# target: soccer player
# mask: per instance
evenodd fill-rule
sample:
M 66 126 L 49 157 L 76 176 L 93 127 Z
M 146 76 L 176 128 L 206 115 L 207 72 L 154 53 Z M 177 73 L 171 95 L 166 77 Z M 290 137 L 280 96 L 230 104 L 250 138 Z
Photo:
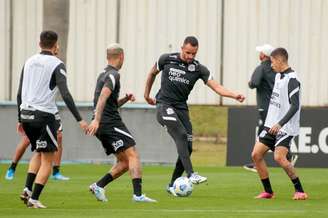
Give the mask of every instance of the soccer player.
M 197 80 L 200 79 L 215 92 L 221 96 L 233 98 L 242 103 L 245 98 L 243 95 L 230 91 L 226 89 L 215 81 L 207 68 L 195 59 L 198 49 L 198 40 L 193 36 L 187 36 L 184 41 L 180 53 L 173 53 L 161 55 L 157 63 L 152 68 L 148 75 L 144 95 L 145 100 L 151 105 L 157 105 L 157 120 L 161 125 L 166 127 L 168 132 L 174 140 L 177 148 L 178 157 L 174 171 L 170 182 L 167 188 L 167 192 L 175 196 L 172 186 L 175 180 L 179 177 L 186 171 L 188 177 L 192 183 L 197 184 L 204 182 L 208 179 L 194 172 L 190 157 L 192 150 L 192 125 L 190 121 L 188 107 L 186 101 Z M 156 96 L 156 100 L 150 97 L 150 92 L 154 81 L 159 72 L 162 72 L 161 77 L 161 86 Z
M 71 178 L 62 175 L 60 171 L 60 167 L 63 148 L 62 141 L 62 130 L 63 130 L 59 114 L 56 114 L 56 122 L 58 150 L 55 153 L 53 164 L 53 167 L 52 174 L 51 178 L 55 180 L 68 180 Z M 30 144 L 30 142 L 27 136 L 26 135 L 22 135 L 21 140 L 17 146 L 13 157 L 12 162 L 7 171 L 5 177 L 6 180 L 13 180 L 14 178 L 15 173 L 17 165 L 27 148 Z
M 251 79 L 248 84 L 251 89 L 256 88 L 257 108 L 258 112 L 258 127 L 257 134 L 261 133 L 264 128 L 264 122 L 266 117 L 273 88 L 276 74 L 271 67 L 271 63 L 270 56 L 271 53 L 274 49 L 274 47 L 268 44 L 264 44 L 255 48 L 259 53 L 259 59 L 261 62 L 259 66 L 257 66 L 252 75 Z M 253 172 L 257 172 L 255 167 L 253 163 L 251 163 L 244 165 L 245 169 Z M 292 157 L 289 151 L 287 157 L 294 166 L 298 156 L 296 155 Z
M 123 122 L 119 113 L 118 108 L 129 101 L 134 101 L 135 99 L 134 95 L 129 93 L 123 98 L 119 99 L 119 94 L 121 85 L 119 71 L 124 63 L 124 50 L 117 44 L 111 44 L 107 49 L 107 59 L 108 65 L 103 73 L 100 74 L 97 80 L 94 96 L 94 118 L 88 128 L 88 135 L 95 135 L 100 140 L 107 155 L 114 154 L 117 160 L 116 164 L 112 167 L 110 171 L 103 176 L 100 180 L 90 185 L 89 189 L 95 196 L 97 200 L 105 202 L 107 198 L 105 194 L 105 186 L 122 175 L 129 170 L 132 181 L 133 189 L 134 193 L 132 199 L 137 202 L 157 202 L 143 194 L 142 193 L 142 179 L 141 164 L 139 159 L 139 155 L 135 147 L 136 143 L 133 137 Z
M 300 124 L 300 83 L 294 70 L 289 67 L 288 62 L 288 54 L 285 48 L 276 48 L 271 54 L 272 69 L 276 72 L 274 88 L 273 89 L 267 116 L 265 121 L 264 128 L 259 136 L 259 140 L 254 146 L 252 154 L 252 158 L 255 164 L 258 173 L 264 188 L 264 192 L 260 193 L 256 198 L 260 198 L 269 199 L 275 197 L 270 183 L 268 170 L 264 158 L 264 156 L 269 149 L 274 150 L 274 159 L 285 171 L 293 183 L 295 190 L 293 198 L 295 200 L 304 200 L 308 198 L 307 194 L 304 191 L 299 178 L 296 173 L 293 165 L 287 160 L 286 156 L 289 150 L 291 140 L 299 134 Z
M 46 184 L 51 171 L 54 154 L 58 149 L 58 145 L 56 137 L 57 132 L 55 115 L 58 111 L 55 101 L 55 98 L 58 88 L 65 103 L 76 119 L 79 123 L 81 129 L 86 130 L 87 124 L 81 117 L 76 107 L 73 99 L 67 87 L 66 74 L 66 69 L 64 63 L 55 56 L 58 49 L 58 34 L 52 31 L 43 31 L 40 35 L 40 44 L 41 52 L 30 57 L 25 63 L 21 75 L 17 97 L 18 113 L 18 132 L 27 136 L 31 144 L 32 151 L 35 151 L 30 161 L 24 190 L 20 197 L 29 208 L 47 208 L 38 200 L 43 189 Z

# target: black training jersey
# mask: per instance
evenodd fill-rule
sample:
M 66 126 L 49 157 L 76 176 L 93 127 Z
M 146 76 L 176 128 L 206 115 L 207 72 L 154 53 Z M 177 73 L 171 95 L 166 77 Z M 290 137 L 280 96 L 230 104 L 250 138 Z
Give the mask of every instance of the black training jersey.
M 98 78 L 94 95 L 94 109 L 96 109 L 96 107 L 101 91 L 104 86 L 108 87 L 111 91 L 112 92 L 109 98 L 107 99 L 101 119 L 100 123 L 112 123 L 116 121 L 121 121 L 121 119 L 120 115 L 118 111 L 118 101 L 120 89 L 120 76 L 117 69 L 109 65 L 105 68 L 105 72 L 101 73 Z
M 198 79 L 202 79 L 206 85 L 207 81 L 213 79 L 209 71 L 205 66 L 200 64 L 197 60 L 193 60 L 190 64 L 180 59 L 180 53 L 172 53 L 170 54 L 163 54 L 159 59 L 157 63 L 157 70 L 162 71 L 161 80 L 161 86 L 156 96 L 157 103 L 165 103 L 177 108 L 184 109 L 188 108 L 186 102 L 190 93 Z

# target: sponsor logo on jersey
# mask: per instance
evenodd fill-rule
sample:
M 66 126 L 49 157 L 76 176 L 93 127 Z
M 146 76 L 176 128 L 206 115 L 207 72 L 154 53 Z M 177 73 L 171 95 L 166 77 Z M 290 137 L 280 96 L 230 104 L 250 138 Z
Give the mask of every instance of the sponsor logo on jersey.
M 173 68 L 170 68 L 169 75 L 169 79 L 172 83 L 174 81 L 186 84 L 189 84 L 190 82 L 189 80 L 183 77 L 182 76 L 186 74 L 186 72 L 182 70 Z
M 45 141 L 37 140 L 36 143 L 36 148 L 38 149 L 42 148 L 40 149 L 45 148 L 47 147 L 47 141 Z
M 189 66 L 188 64 L 188 70 L 192 72 L 195 71 L 195 65 L 194 64 L 190 64 Z
M 166 111 L 168 115 L 174 114 L 174 110 L 171 108 L 167 108 Z
M 124 143 L 123 144 L 123 140 L 120 140 L 113 142 L 112 145 L 115 151 L 116 151 L 121 147 L 123 147 Z

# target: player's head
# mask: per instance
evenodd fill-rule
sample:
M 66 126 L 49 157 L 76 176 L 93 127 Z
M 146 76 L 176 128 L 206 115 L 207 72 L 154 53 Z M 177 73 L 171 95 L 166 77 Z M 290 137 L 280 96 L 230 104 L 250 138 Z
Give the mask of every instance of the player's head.
M 191 63 L 194 59 L 197 53 L 198 49 L 198 41 L 196 37 L 192 36 L 187 36 L 185 39 L 183 44 L 181 48 L 181 58 L 182 60 L 188 62 L 186 63 Z
M 265 45 L 261 45 L 256 47 L 256 51 L 260 52 L 259 53 L 259 59 L 262 61 L 269 60 L 270 58 L 271 53 L 274 49 L 274 47 L 268 44 L 263 44 Z
M 58 54 L 59 45 L 58 47 L 58 36 L 56 32 L 49 30 L 44 30 L 46 31 L 42 31 L 40 35 L 40 40 L 39 44 L 42 50 L 50 50 L 54 55 L 57 51 Z
M 288 66 L 288 53 L 286 49 L 284 48 L 276 48 L 271 54 L 271 65 L 273 69 L 277 72 L 283 72 Z
M 113 43 L 108 46 L 107 49 L 106 54 L 107 52 L 107 57 L 108 63 L 112 64 L 113 65 L 118 69 L 120 69 L 122 67 L 124 60 L 124 51 L 122 47 L 118 44 L 117 43 Z

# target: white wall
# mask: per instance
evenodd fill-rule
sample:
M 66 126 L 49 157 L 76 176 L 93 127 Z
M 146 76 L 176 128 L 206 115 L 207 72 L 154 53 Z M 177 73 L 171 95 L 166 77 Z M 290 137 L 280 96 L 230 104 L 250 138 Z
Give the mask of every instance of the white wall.
M 223 85 L 246 93 L 247 99 L 247 104 L 255 104 L 255 91 L 251 90 L 247 88 L 247 82 L 251 74 L 258 63 L 255 46 L 264 43 L 269 43 L 275 46 L 288 48 L 290 58 L 290 65 L 297 71 L 302 84 L 302 105 L 321 106 L 328 104 L 328 73 L 326 65 L 327 55 L 325 54 L 328 49 L 328 0 L 316 0 L 312 1 L 304 0 L 269 0 L 265 1 L 251 0 L 246 1 L 240 0 L 230 0 L 225 2 L 225 7 L 224 64 Z M 229 100 L 225 100 L 224 103 L 229 104 L 235 104 Z
M 9 45 L 10 27 L 9 23 L 10 13 L 9 14 L 10 9 L 9 0 L 0 0 L 0 99 L 7 100 L 9 100 L 9 79 L 10 71 L 9 73 L 10 67 L 9 69 L 10 56 L 9 58 L 10 49 Z

